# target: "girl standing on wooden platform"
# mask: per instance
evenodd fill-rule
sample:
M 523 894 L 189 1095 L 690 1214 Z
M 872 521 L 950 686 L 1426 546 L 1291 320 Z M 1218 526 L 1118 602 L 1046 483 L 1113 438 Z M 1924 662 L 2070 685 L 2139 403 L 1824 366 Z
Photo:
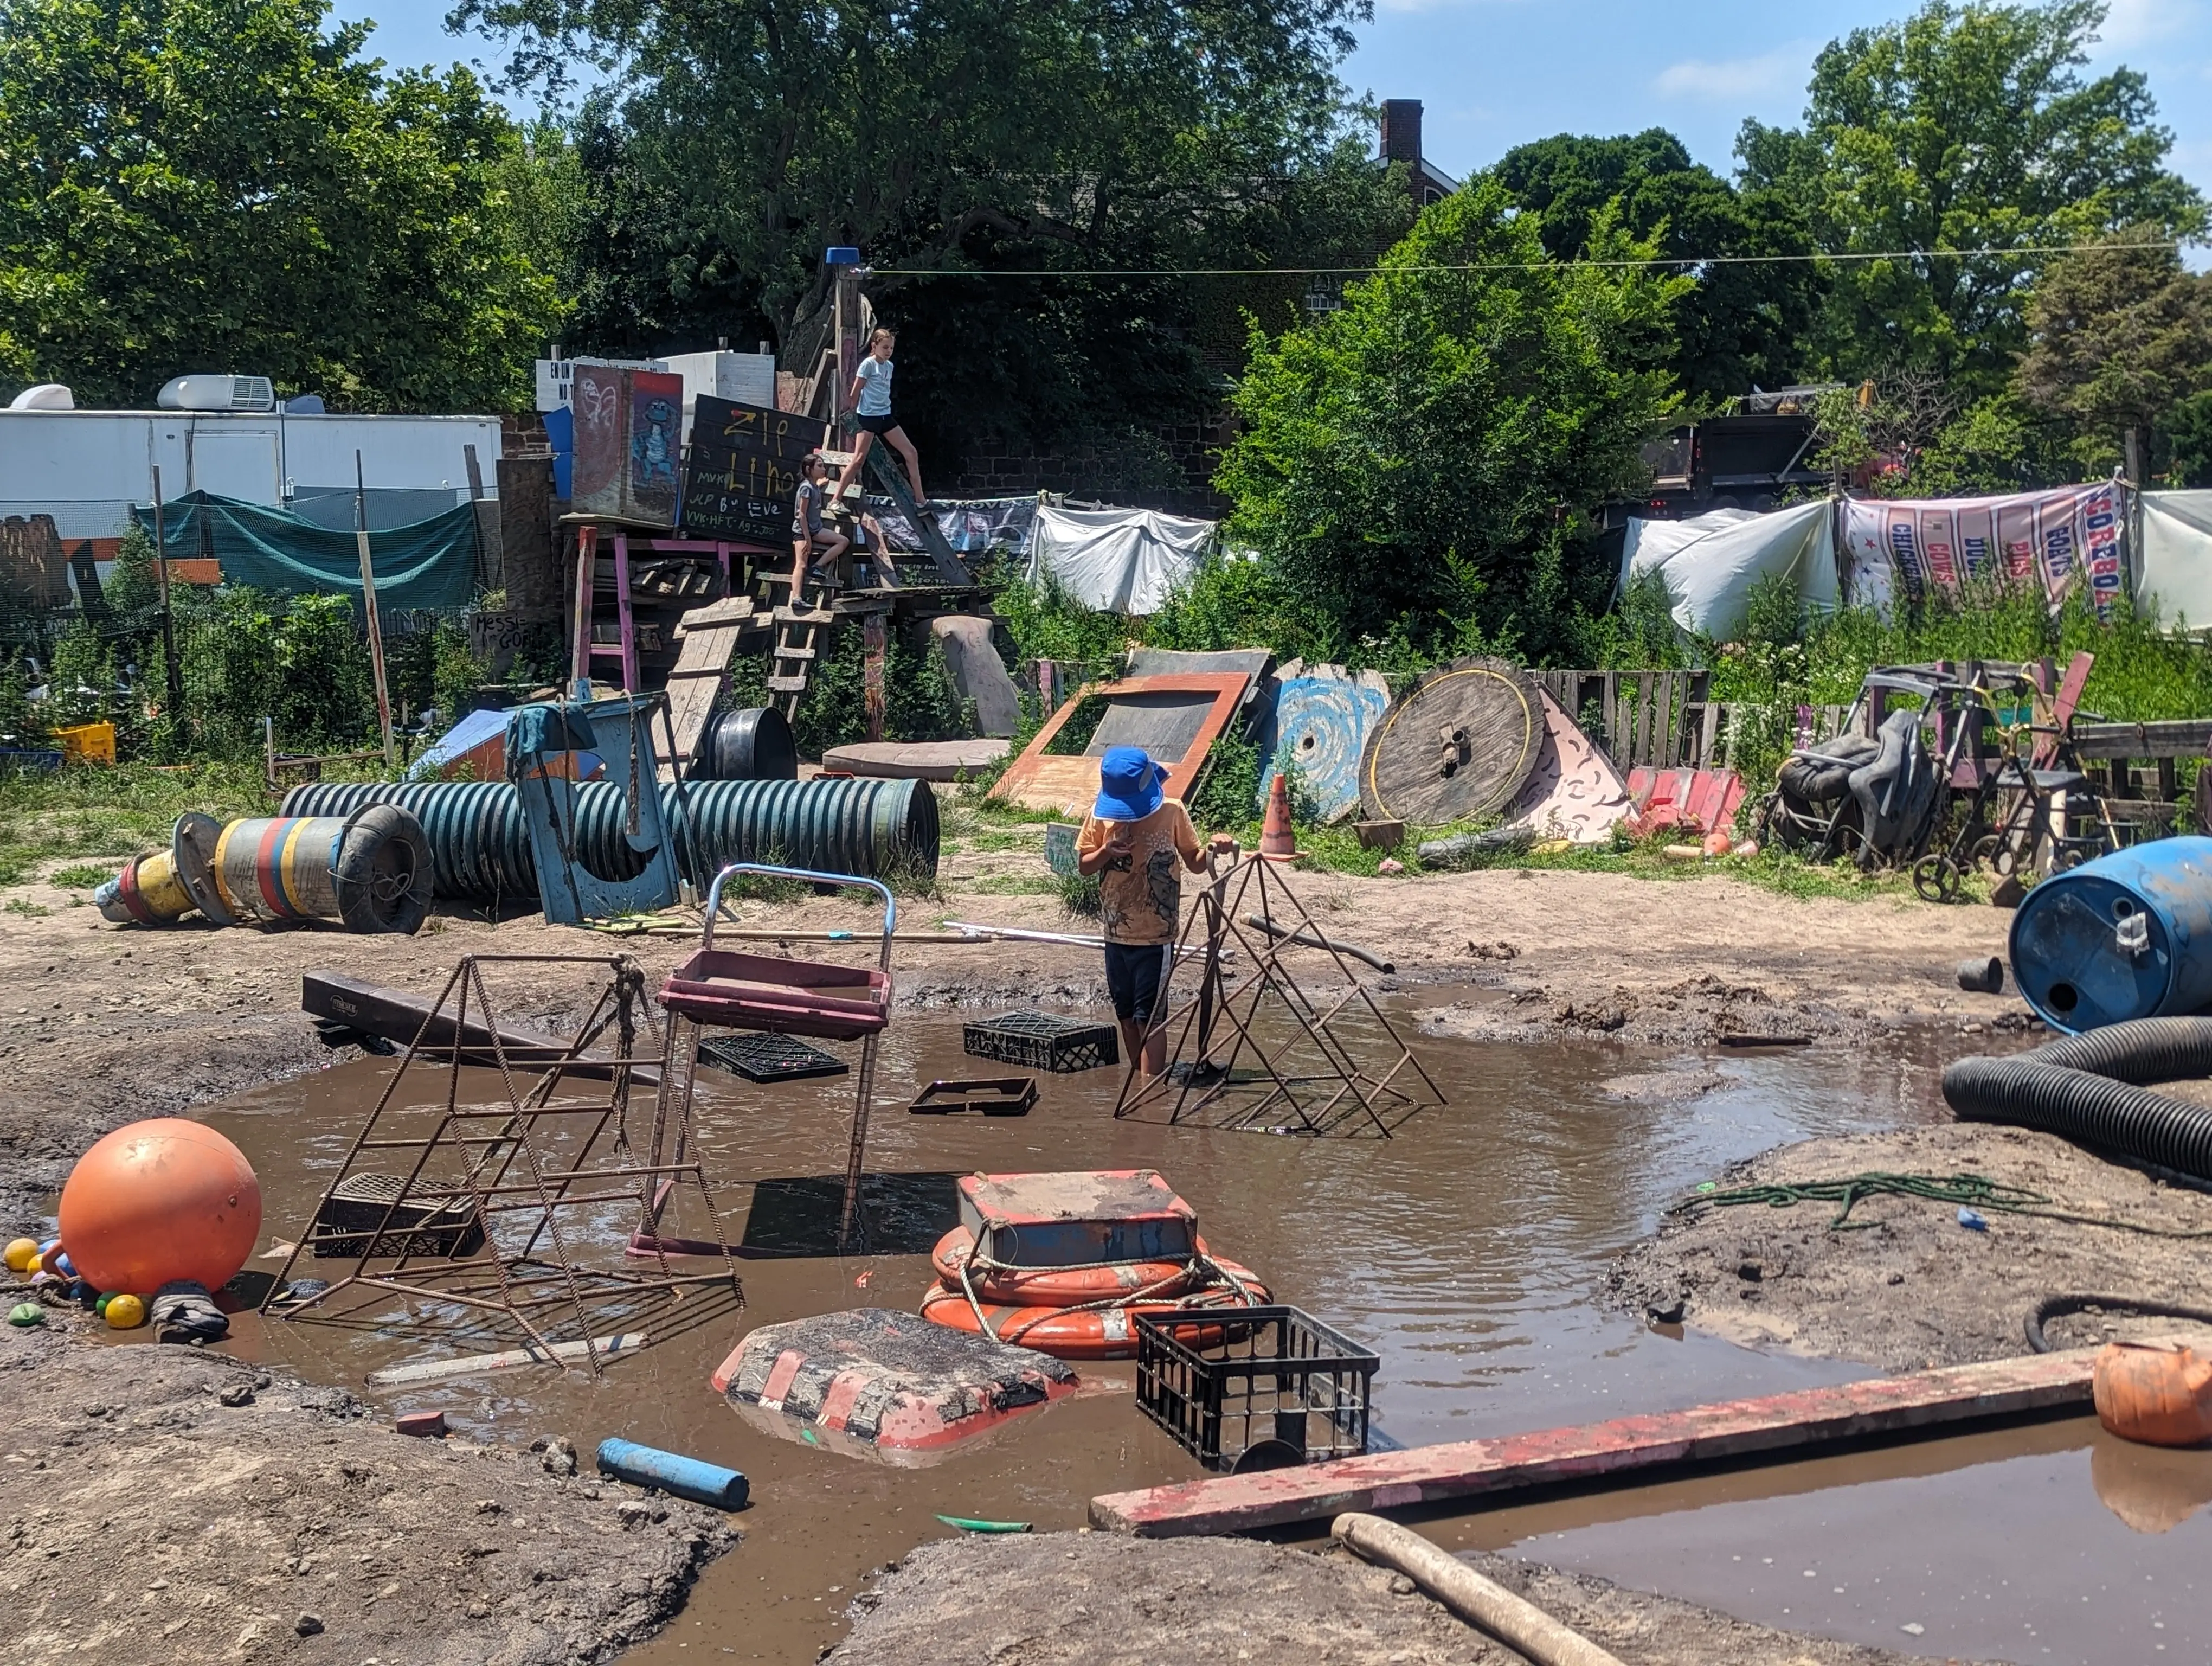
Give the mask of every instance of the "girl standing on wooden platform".
M 880 435 L 902 458 L 917 510 L 929 507 L 920 473 L 917 451 L 893 415 L 892 396 L 894 331 L 880 326 L 872 333 L 868 353 L 862 358 L 846 398 L 846 404 L 855 410 L 857 431 L 850 459 L 836 484 L 836 497 L 842 502 L 848 487 L 859 479 L 873 440 Z

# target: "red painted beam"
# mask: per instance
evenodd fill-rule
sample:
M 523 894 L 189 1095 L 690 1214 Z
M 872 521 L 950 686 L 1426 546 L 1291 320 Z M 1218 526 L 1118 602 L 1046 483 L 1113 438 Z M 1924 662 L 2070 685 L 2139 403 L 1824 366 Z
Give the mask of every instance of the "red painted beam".
M 2008 1359 L 1492 1439 L 1447 1444 L 1297 1468 L 1182 1483 L 1093 1498 L 1089 1516 L 1094 1527 L 1148 1536 L 1221 1534 L 1526 1487 L 1588 1480 L 1658 1466 L 1800 1450 L 1819 1444 L 1912 1432 L 1952 1422 L 2024 1415 L 2090 1402 L 2094 1347 Z

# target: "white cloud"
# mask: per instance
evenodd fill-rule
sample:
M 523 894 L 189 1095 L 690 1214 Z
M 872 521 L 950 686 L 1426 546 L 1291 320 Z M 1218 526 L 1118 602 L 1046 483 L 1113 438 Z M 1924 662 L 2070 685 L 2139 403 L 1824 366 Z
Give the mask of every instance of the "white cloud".
M 1793 43 L 1757 57 L 1722 60 L 1689 59 L 1669 65 L 1653 80 L 1654 89 L 1663 97 L 1704 102 L 1735 102 L 1771 98 L 1802 91 L 1811 52 L 1806 46 Z
M 2109 0 L 2107 15 L 2098 31 L 2102 53 L 2127 51 L 2150 45 L 2190 28 L 2202 9 L 2194 0 Z

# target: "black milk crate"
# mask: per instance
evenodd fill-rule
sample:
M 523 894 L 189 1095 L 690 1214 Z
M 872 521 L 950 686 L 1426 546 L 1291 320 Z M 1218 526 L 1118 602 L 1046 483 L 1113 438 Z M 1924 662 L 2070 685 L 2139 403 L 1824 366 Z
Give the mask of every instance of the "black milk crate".
M 1057 1073 L 1073 1073 L 1120 1063 L 1115 1026 L 1041 1011 L 1012 1011 L 963 1026 L 963 1051 L 972 1055 Z
M 698 1051 L 698 1061 L 759 1084 L 844 1074 L 849 1068 L 846 1062 L 797 1038 L 777 1033 L 738 1032 L 701 1041 Z
M 485 1236 L 471 1196 L 422 1195 L 394 1207 L 403 1191 L 403 1182 L 395 1176 L 365 1170 L 349 1175 L 339 1182 L 318 1213 L 309 1241 L 314 1256 L 359 1258 L 368 1248 L 373 1233 L 375 1258 L 410 1256 L 467 1257 L 482 1250 Z
M 1364 1455 L 1367 1448 L 1372 1383 L 1380 1359 L 1296 1307 L 1277 1305 L 1247 1308 L 1200 1308 L 1136 1316 L 1138 1403 L 1144 1413 L 1210 1468 L 1241 1471 Z

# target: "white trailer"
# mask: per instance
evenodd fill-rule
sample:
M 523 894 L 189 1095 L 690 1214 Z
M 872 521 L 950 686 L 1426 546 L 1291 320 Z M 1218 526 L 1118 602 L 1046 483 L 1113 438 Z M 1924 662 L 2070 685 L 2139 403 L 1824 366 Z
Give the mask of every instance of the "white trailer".
M 199 490 L 293 511 L 324 525 L 353 526 L 357 451 L 372 529 L 421 520 L 477 497 L 495 499 L 501 423 L 490 416 L 386 416 L 167 410 L 150 411 L 0 409 L 0 519 L 50 514 L 67 547 L 91 541 L 96 559 L 112 559 L 115 543 L 128 528 L 131 508 L 151 502 L 156 467 L 165 499 Z

